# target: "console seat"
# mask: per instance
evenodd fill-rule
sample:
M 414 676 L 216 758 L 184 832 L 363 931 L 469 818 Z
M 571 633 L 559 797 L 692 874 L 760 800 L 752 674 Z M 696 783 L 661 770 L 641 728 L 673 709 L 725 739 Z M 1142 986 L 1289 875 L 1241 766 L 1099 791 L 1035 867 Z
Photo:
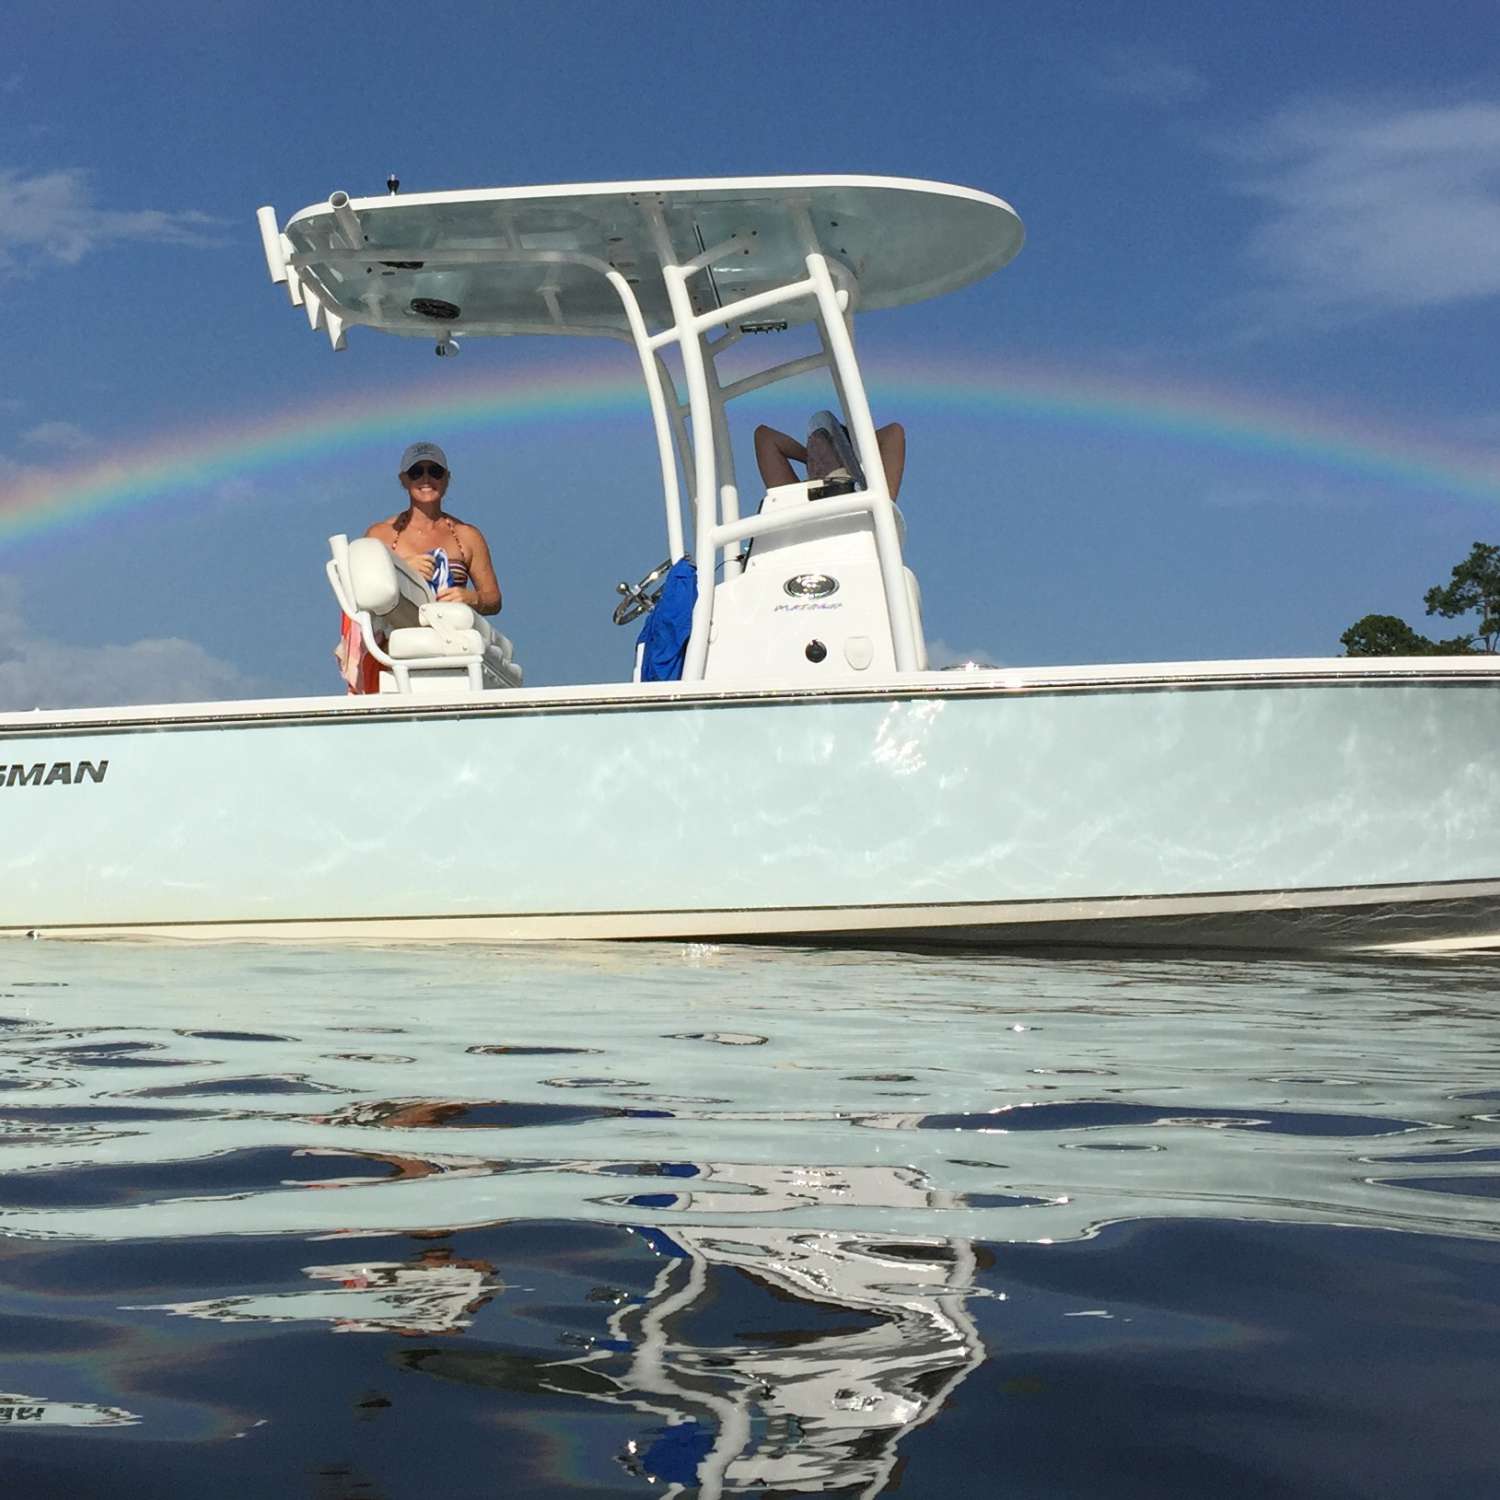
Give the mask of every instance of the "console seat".
M 381 692 L 417 693 L 466 685 L 472 689 L 519 687 L 524 677 L 510 640 L 467 604 L 434 601 L 424 579 L 376 538 L 361 538 L 351 542 L 343 535 L 330 538 L 331 559 L 327 567 L 330 583 L 344 613 L 361 625 L 365 647 L 383 666 L 380 681 Z
M 387 648 L 394 658 L 408 660 L 429 656 L 467 656 L 496 650 L 504 660 L 511 660 L 514 649 L 507 637 L 492 628 L 487 620 L 466 604 L 429 602 L 418 607 L 419 625 L 394 629 L 390 632 Z

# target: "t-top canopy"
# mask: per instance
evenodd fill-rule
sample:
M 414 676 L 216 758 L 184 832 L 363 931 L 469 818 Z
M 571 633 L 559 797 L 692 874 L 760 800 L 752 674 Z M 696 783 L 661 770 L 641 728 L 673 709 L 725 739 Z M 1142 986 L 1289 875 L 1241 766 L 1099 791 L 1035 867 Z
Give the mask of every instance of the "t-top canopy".
M 661 269 L 664 260 L 682 265 L 708 253 L 705 273 L 692 280 L 694 311 L 702 313 L 800 279 L 807 253 L 818 250 L 853 273 L 859 310 L 911 303 L 968 285 L 1007 263 L 1019 251 L 1024 234 L 1018 215 L 1002 200 L 972 189 L 918 180 L 854 176 L 749 178 L 505 188 L 350 199 L 341 193 L 292 217 L 281 241 L 290 269 L 316 290 L 325 310 L 343 322 L 425 337 L 452 332 L 631 335 L 627 313 L 606 276 L 614 269 L 630 284 L 647 324 L 658 328 L 674 322 Z M 811 299 L 776 308 L 774 326 L 807 321 L 815 315 Z

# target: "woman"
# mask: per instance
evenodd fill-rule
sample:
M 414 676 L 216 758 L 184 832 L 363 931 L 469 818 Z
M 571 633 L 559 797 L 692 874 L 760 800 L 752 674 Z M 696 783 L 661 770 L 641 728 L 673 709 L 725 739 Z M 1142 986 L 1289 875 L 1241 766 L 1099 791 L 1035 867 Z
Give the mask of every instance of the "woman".
M 447 514 L 442 507 L 451 476 L 445 454 L 437 444 L 418 441 L 404 451 L 398 477 L 409 501 L 405 510 L 371 526 L 364 535 L 380 540 L 434 586 L 438 602 L 465 603 L 481 614 L 494 615 L 501 609 L 501 595 L 487 544 L 480 530 Z

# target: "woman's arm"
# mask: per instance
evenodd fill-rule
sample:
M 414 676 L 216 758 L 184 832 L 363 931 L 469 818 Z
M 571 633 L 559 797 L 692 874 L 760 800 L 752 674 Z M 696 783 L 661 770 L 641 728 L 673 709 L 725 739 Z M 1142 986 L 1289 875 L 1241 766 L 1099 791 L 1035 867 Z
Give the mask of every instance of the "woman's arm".
M 468 568 L 471 588 L 447 588 L 438 595 L 441 602 L 460 602 L 468 604 L 482 615 L 498 614 L 502 606 L 501 594 L 488 547 L 483 534 L 474 526 L 466 524 L 461 529 L 461 535 L 468 548 Z

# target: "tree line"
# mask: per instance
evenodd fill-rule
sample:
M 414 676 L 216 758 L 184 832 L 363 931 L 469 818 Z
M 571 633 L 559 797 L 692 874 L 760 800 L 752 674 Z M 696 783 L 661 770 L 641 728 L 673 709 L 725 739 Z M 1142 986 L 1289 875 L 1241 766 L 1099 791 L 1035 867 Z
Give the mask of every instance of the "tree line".
M 1394 615 L 1368 614 L 1349 627 L 1340 637 L 1347 656 L 1446 655 L 1495 652 L 1500 644 L 1500 546 L 1475 541 L 1469 555 L 1452 569 L 1450 583 L 1429 588 L 1424 597 L 1427 615 L 1453 620 L 1477 614 L 1479 623 L 1473 632 L 1435 641 L 1419 633 L 1403 619 Z

